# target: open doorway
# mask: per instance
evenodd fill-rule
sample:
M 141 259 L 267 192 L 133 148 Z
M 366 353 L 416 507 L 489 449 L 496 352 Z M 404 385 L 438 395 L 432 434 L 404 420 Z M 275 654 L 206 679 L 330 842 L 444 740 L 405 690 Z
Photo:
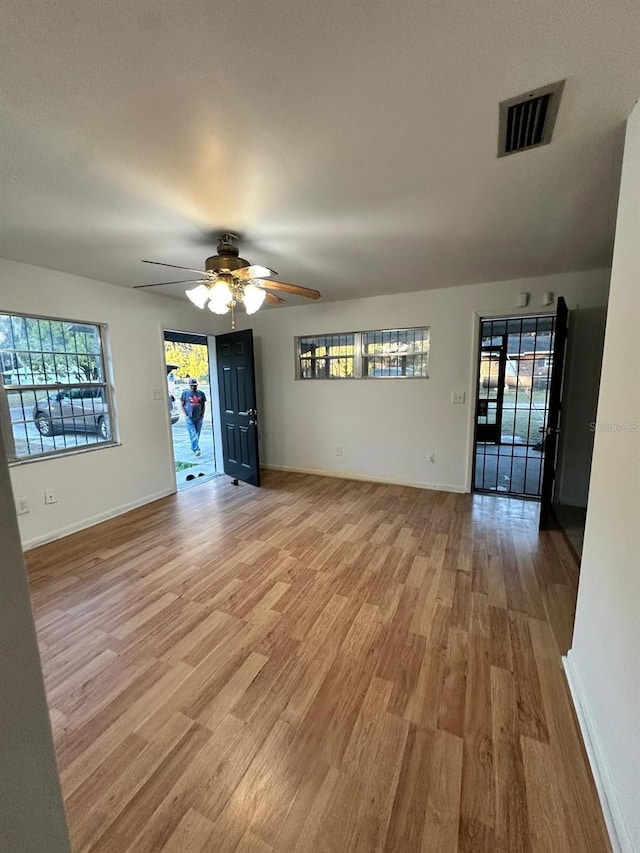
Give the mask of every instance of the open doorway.
M 172 331 L 164 331 L 165 356 L 172 427 L 172 439 L 177 489 L 181 490 L 199 485 L 218 475 L 217 470 L 212 396 L 211 389 L 208 341 L 206 336 Z M 203 408 L 204 412 L 198 412 L 198 407 Z
M 475 421 L 473 491 L 496 493 L 540 500 L 544 468 L 545 442 L 549 409 L 549 393 L 555 341 L 555 316 L 529 316 L 512 318 L 482 319 L 478 357 L 478 390 Z

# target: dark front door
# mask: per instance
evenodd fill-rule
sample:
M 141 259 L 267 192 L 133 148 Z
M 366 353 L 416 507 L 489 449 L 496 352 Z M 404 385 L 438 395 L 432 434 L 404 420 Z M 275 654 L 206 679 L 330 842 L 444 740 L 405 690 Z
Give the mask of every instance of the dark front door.
M 235 478 L 259 487 L 260 481 L 255 383 L 253 352 L 253 337 L 251 329 L 216 336 L 216 346 L 224 469 L 225 473 Z
M 539 526 L 541 530 L 555 525 L 552 508 L 556 475 L 558 438 L 561 427 L 561 403 L 569 312 L 565 300 L 558 296 L 555 323 L 555 339 L 550 383 L 547 424 L 544 433 L 544 457 L 541 493 L 541 506 Z
M 480 349 L 479 386 L 476 408 L 476 441 L 480 443 L 488 443 L 499 444 L 501 440 L 502 414 L 505 379 L 506 351 L 506 334 L 499 337 L 487 338 L 488 344 L 482 339 Z

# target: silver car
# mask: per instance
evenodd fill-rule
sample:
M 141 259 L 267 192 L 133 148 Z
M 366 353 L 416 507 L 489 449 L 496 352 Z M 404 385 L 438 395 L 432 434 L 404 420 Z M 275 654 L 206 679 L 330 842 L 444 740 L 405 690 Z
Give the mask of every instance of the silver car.
M 103 386 L 87 386 L 60 390 L 52 393 L 46 399 L 37 401 L 33 410 L 33 419 L 38 430 L 44 437 L 62 433 L 89 432 L 95 433 L 102 439 L 106 440 L 110 438 L 109 416 L 106 402 L 103 397 Z

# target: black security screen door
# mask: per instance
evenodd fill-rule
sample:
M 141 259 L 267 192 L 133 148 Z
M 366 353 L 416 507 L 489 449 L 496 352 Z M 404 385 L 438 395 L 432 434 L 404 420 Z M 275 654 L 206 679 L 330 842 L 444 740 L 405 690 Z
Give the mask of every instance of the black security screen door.
M 253 337 L 251 329 L 216 336 L 217 371 L 218 375 L 224 470 L 230 476 L 256 486 L 260 485 L 257 420 L 253 350 Z
M 544 439 L 549 411 L 551 376 L 555 344 L 555 316 L 530 317 L 485 319 L 481 321 L 480 341 L 478 356 L 478 391 L 476 404 L 473 484 L 475 491 L 498 493 L 540 499 L 546 450 Z
M 552 510 L 555 487 L 557 459 L 558 437 L 561 427 L 561 405 L 566 345 L 569 318 L 569 314 L 565 300 L 559 296 L 557 304 L 557 310 L 555 320 L 555 349 L 553 357 L 549 396 L 549 408 L 546 428 L 543 434 L 544 448 L 544 462 L 541 493 L 541 508 L 539 526 L 541 530 L 554 525 Z

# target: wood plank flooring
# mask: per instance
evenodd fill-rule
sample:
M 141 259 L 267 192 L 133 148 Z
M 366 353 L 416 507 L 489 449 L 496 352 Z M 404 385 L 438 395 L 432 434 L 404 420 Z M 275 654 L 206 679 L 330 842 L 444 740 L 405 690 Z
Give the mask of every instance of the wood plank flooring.
M 560 533 L 536 533 L 537 505 L 491 496 L 450 494 L 268 471 L 259 490 L 220 478 L 28 553 L 27 560 L 47 692 L 74 853 L 153 853 L 333 851 L 381 851 L 445 853 L 606 853 L 610 848 L 559 660 L 570 642 L 578 571 Z

